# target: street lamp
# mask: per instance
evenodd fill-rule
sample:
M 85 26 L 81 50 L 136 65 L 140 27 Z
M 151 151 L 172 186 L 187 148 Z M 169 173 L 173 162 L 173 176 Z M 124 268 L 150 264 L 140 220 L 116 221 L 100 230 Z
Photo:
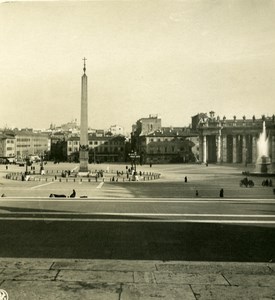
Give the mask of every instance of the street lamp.
M 28 175 L 28 166 L 30 162 L 30 160 L 29 156 L 26 156 L 25 161 L 26 159 L 26 168 L 25 175 Z
M 133 149 L 129 155 L 131 159 L 132 164 L 132 168 L 134 165 L 134 169 L 136 175 L 136 159 L 140 158 L 140 155 L 137 155 L 136 151 L 133 151 Z
M 44 161 L 43 162 L 44 158 L 44 152 L 41 152 L 43 153 L 39 156 L 41 156 L 40 169 L 40 174 L 43 175 L 44 173 L 44 163 L 43 165 Z

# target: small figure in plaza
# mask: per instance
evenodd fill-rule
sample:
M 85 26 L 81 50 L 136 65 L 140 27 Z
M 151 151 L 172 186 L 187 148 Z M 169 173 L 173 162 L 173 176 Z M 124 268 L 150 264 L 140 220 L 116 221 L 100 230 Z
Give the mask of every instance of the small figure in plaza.
M 270 178 L 269 185 L 271 188 L 273 185 L 272 180 Z
M 70 198 L 75 198 L 76 194 L 75 190 L 73 188 L 73 191 L 71 195 L 70 194 Z
M 220 191 L 220 197 L 223 198 L 224 196 L 224 192 L 223 187 Z
M 62 194 L 50 194 L 49 197 L 52 198 L 66 198 L 66 195 Z
M 6 170 L 8 170 L 8 165 L 6 165 Z
M 197 189 L 195 193 L 196 197 L 200 196 L 199 195 L 199 193 Z
M 187 183 L 187 176 L 185 176 L 185 183 Z
M 152 162 L 150 162 L 150 169 L 152 166 Z

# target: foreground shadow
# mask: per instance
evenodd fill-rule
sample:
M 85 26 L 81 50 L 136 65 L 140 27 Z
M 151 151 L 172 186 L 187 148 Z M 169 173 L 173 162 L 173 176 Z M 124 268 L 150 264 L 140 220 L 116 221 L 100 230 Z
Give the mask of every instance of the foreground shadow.
M 0 229 L 1 244 L 0 249 L 0 257 L 72 258 L 101 259 L 178 260 L 205 261 L 230 261 L 253 262 L 266 262 L 275 260 L 275 231 L 273 227 L 231 225 L 188 223 L 161 223 L 139 222 L 84 222 L 61 221 L 63 222 L 29 221 L 16 220 L 12 221 L 0 220 Z

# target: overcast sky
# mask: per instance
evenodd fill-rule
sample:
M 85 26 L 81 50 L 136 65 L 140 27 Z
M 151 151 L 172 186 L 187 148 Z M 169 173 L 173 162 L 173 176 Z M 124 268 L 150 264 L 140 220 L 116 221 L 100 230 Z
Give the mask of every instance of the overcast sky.
M 241 118 L 245 114 L 249 119 L 255 114 L 258 118 L 263 114 L 272 115 L 275 111 L 275 1 L 234 1 L 151 1 L 48 2 L 9 2 L 0 4 L 0 99 L 1 103 L 0 118 L 0 126 L 19 127 L 48 128 L 51 122 L 59 126 L 76 118 L 80 122 L 81 77 L 83 73 L 83 57 L 87 57 L 89 127 L 98 128 L 106 128 L 115 124 L 123 126 L 128 132 L 138 119 L 154 114 L 161 116 L 163 126 L 187 126 L 191 121 L 191 116 L 201 112 L 215 111 L 216 115 Z

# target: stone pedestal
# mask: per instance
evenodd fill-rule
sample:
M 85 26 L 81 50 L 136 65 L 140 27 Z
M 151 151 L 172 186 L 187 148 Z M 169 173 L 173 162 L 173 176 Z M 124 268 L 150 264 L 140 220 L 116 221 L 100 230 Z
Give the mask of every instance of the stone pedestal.
M 81 149 L 79 153 L 80 166 L 79 167 L 79 172 L 84 173 L 88 172 L 88 166 L 89 154 L 88 150 L 82 149 Z

